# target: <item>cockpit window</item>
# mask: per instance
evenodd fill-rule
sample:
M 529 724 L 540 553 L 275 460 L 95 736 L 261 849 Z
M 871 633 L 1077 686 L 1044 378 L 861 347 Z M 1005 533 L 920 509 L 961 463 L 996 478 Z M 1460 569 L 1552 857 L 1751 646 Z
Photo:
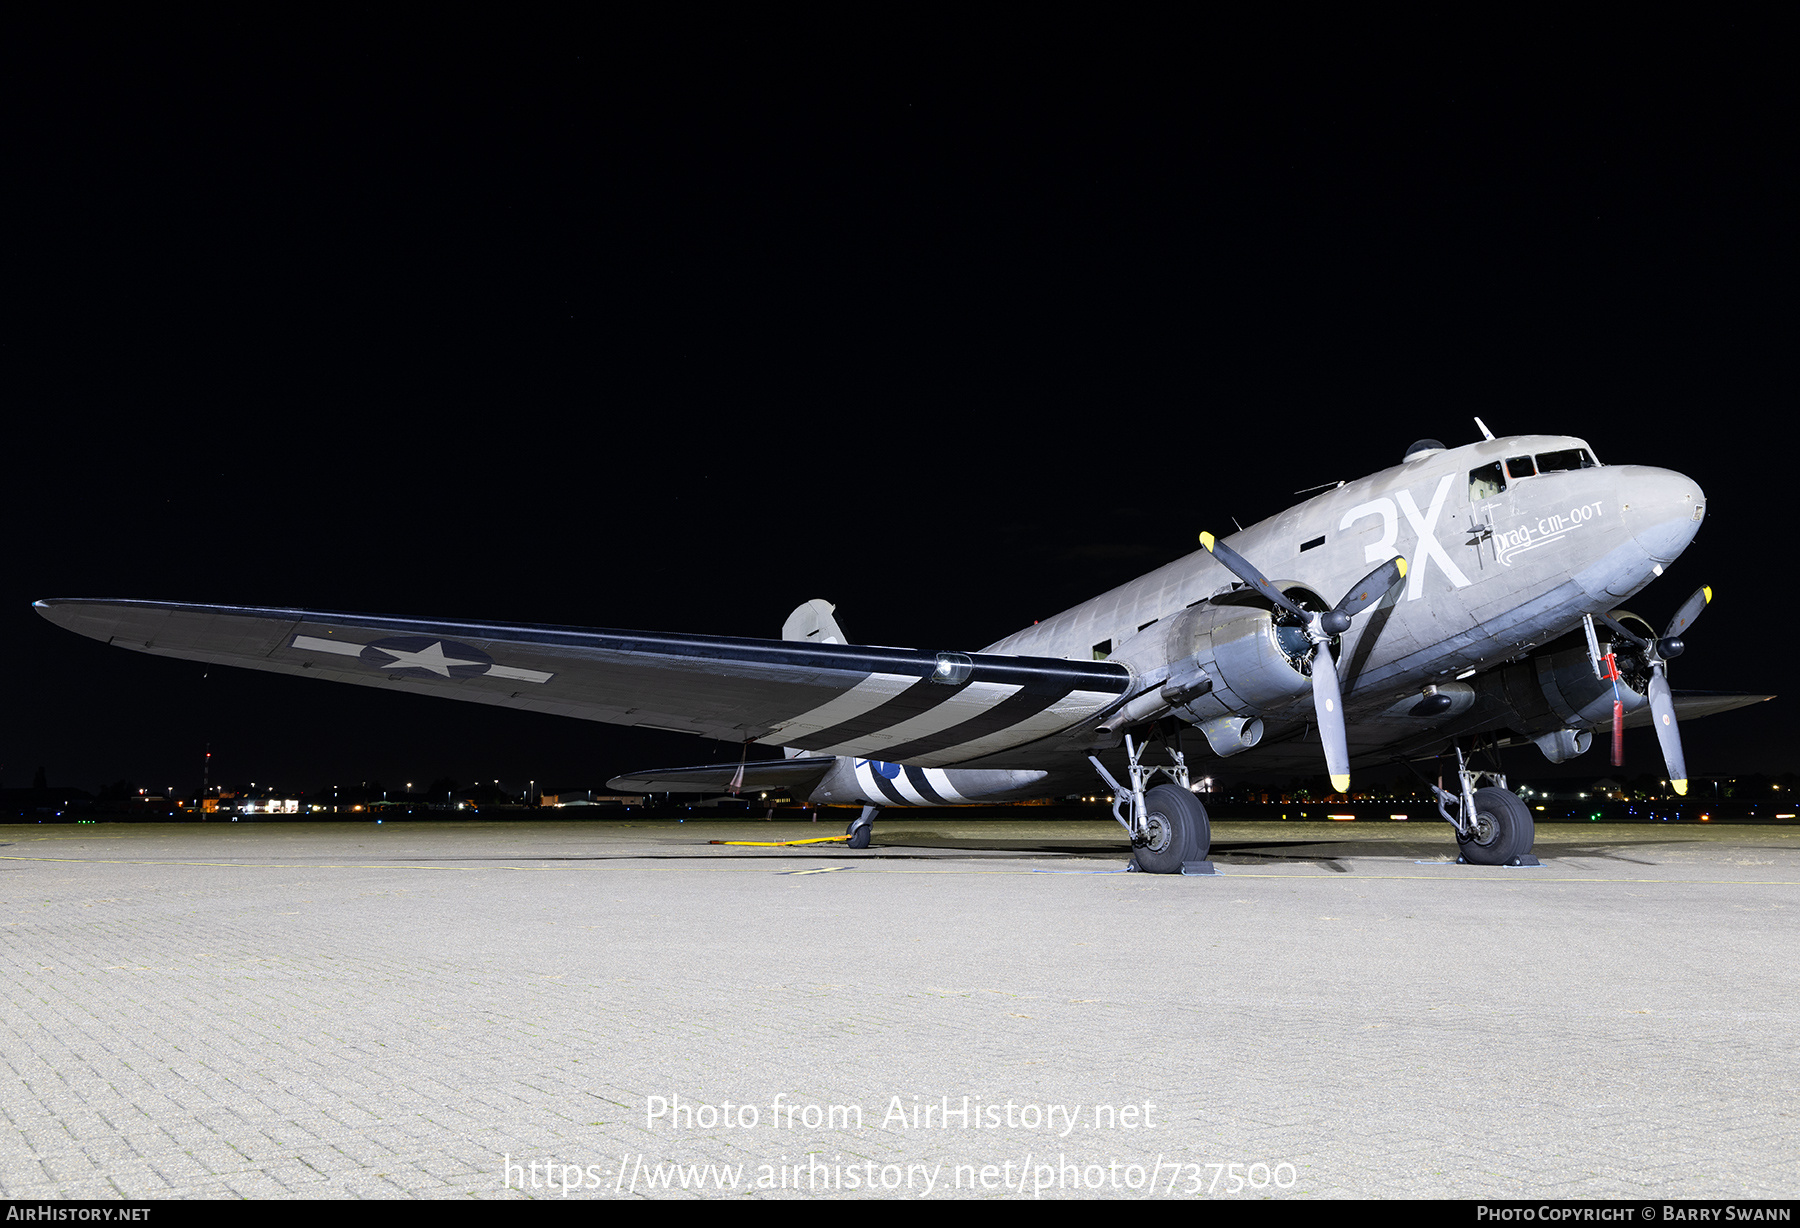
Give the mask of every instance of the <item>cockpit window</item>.
M 1536 455 L 1537 470 L 1541 473 L 1582 469 L 1596 467 L 1596 462 L 1586 449 L 1578 448 Z
M 1508 473 L 1513 480 L 1536 475 L 1537 471 L 1532 457 L 1527 455 L 1506 459 L 1505 466 Z
M 1471 503 L 1494 497 L 1505 490 L 1505 479 L 1500 462 L 1494 463 L 1469 471 L 1469 492 Z

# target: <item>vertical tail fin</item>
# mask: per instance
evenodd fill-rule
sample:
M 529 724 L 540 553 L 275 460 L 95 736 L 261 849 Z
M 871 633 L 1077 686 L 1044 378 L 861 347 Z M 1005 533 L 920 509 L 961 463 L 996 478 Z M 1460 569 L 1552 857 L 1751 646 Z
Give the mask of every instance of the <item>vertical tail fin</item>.
M 812 643 L 845 644 L 849 642 L 834 617 L 835 606 L 823 599 L 812 599 L 797 607 L 782 625 L 783 640 Z M 805 752 L 789 746 L 784 752 L 787 758 L 799 757 Z
M 782 639 L 790 641 L 845 644 L 849 642 L 833 616 L 836 607 L 823 599 L 813 599 L 797 607 L 784 623 L 782 629 Z

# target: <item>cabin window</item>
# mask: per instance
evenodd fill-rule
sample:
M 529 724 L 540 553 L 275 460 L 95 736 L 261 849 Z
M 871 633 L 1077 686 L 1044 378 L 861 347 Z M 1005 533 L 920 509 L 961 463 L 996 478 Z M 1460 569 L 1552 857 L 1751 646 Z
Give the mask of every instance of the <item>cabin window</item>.
M 1536 475 L 1537 471 L 1532 456 L 1521 456 L 1506 459 L 1505 466 L 1509 477 L 1514 480 Z
M 1541 454 L 1536 457 L 1537 470 L 1541 473 L 1584 469 L 1598 466 L 1586 449 L 1577 448 Z
M 1469 495 L 1472 503 L 1494 497 L 1505 490 L 1505 478 L 1500 461 L 1469 471 Z
M 1094 661 L 1104 661 L 1108 659 L 1113 649 L 1113 643 L 1111 638 L 1092 645 L 1092 653 Z

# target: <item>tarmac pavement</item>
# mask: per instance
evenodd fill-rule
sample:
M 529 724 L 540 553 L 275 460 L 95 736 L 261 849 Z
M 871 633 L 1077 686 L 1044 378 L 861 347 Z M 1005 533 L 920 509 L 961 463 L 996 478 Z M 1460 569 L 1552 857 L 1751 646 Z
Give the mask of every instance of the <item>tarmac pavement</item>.
M 1125 851 L 1111 822 L 906 820 L 879 819 L 874 847 L 749 847 L 708 841 L 810 839 L 842 830 L 822 823 L 674 821 L 0 825 L 0 1195 L 9 1198 L 840 1196 L 1121 1197 L 1784 1198 L 1800 1191 L 1800 826 L 1540 825 L 1535 870 L 1457 866 L 1448 828 L 1431 823 L 1215 823 L 1215 877 L 1124 874 Z

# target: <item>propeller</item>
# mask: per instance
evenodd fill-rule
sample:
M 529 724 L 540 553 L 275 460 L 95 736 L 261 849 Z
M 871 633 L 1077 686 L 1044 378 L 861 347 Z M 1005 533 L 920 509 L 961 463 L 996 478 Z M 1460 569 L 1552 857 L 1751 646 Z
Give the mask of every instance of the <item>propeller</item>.
M 1687 599 L 1667 626 L 1663 636 L 1653 641 L 1645 639 L 1605 613 L 1597 616 L 1618 634 L 1641 649 L 1652 672 L 1647 689 L 1654 725 L 1669 774 L 1670 783 L 1678 795 L 1686 795 L 1688 787 L 1688 777 L 1669 685 L 1666 676 L 1666 662 L 1684 651 L 1685 645 L 1680 636 L 1708 605 L 1712 595 L 1710 587 L 1702 586 Z
M 1200 533 L 1200 543 L 1227 568 L 1278 607 L 1300 620 L 1312 645 L 1310 670 L 1318 725 L 1332 787 L 1339 792 L 1348 792 L 1349 782 L 1347 739 L 1337 667 L 1329 649 L 1329 641 L 1350 628 L 1354 616 L 1379 600 L 1406 572 L 1405 558 L 1395 557 L 1365 576 L 1334 608 L 1323 613 L 1305 610 L 1263 576 L 1253 564 L 1208 532 Z

